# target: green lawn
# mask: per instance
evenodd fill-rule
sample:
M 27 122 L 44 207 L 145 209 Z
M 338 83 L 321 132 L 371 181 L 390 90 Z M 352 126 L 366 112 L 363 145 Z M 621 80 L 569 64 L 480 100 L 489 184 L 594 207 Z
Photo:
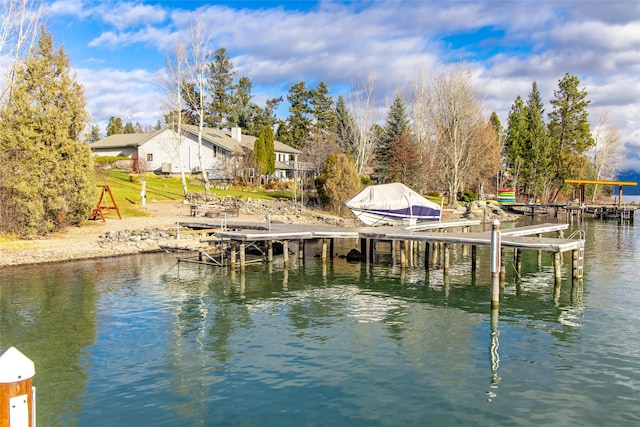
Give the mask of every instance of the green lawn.
M 109 171 L 99 170 L 97 174 L 97 184 L 108 185 L 120 211 L 123 216 L 131 217 L 148 215 L 141 207 L 141 199 L 142 181 L 146 181 L 146 202 L 176 202 L 184 199 L 183 189 L 180 176 L 173 176 L 157 175 L 149 173 L 145 174 L 133 174 L 113 170 Z M 217 189 L 212 188 L 210 192 L 222 197 L 231 196 L 243 199 L 251 198 L 256 199 L 268 199 L 291 198 L 291 191 L 251 191 L 251 189 L 231 187 L 227 190 Z M 187 187 L 189 192 L 204 192 L 204 186 L 197 180 L 187 177 Z M 109 207 L 113 206 L 110 197 L 106 194 L 106 201 Z

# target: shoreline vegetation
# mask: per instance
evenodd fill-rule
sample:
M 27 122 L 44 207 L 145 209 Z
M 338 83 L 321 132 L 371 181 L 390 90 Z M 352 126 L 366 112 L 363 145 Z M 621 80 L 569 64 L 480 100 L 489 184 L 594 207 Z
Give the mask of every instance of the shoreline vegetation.
M 79 227 L 70 227 L 48 236 L 32 239 L 11 239 L 4 237 L 0 239 L 0 268 L 112 257 L 163 251 L 160 245 L 170 239 L 175 239 L 175 233 L 178 223 L 194 219 L 190 216 L 190 205 L 185 202 L 151 202 L 144 209 L 146 216 L 124 216 L 120 220 L 112 209 L 106 217 L 106 223 L 99 220 L 87 220 Z M 253 200 L 245 202 L 239 210 L 237 216 L 229 217 L 228 222 L 244 222 L 263 223 L 268 212 L 272 222 L 318 224 L 340 227 L 349 227 L 361 225 L 351 214 L 345 217 L 335 215 L 319 210 L 308 209 L 290 201 Z M 490 220 L 497 217 L 503 221 L 515 221 L 519 216 L 508 215 L 496 205 L 477 206 L 474 202 L 465 207 L 443 210 L 443 221 L 470 218 Z

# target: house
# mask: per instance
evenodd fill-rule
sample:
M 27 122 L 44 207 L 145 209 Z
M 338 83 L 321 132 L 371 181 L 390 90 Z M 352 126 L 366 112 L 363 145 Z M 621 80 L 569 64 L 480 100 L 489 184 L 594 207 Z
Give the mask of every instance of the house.
M 111 135 L 90 145 L 93 156 L 114 156 L 123 155 L 137 160 L 139 169 L 161 173 L 181 173 L 181 163 L 185 172 L 200 173 L 199 148 L 201 151 L 202 165 L 211 180 L 227 180 L 239 176 L 252 176 L 252 166 L 250 162 L 256 137 L 242 134 L 241 129 L 237 127 L 229 131 L 211 128 L 203 128 L 201 148 L 198 144 L 198 126 L 183 125 L 180 137 L 174 127 L 168 126 L 155 132 L 130 134 L 117 134 Z M 276 160 L 274 178 L 292 178 L 300 164 L 297 159 L 301 151 L 275 140 L 274 147 Z

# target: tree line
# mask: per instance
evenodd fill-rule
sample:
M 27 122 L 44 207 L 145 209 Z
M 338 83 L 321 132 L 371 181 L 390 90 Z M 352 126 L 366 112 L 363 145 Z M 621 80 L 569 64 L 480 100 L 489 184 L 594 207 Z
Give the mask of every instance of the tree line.
M 403 182 L 420 193 L 447 192 L 451 206 L 468 190 L 479 192 L 502 185 L 514 187 L 522 194 L 550 202 L 568 190 L 563 180 L 570 177 L 613 178 L 619 159 L 620 135 L 603 112 L 593 130 L 589 124 L 587 108 L 590 102 L 577 77 L 568 73 L 560 79 L 545 121 L 544 104 L 535 82 L 526 102 L 519 95 L 514 102 L 504 129 L 495 113 L 488 117 L 475 89 L 471 71 L 462 64 L 452 65 L 436 73 L 418 73 L 403 92 L 396 93 L 383 118 L 375 96 L 375 81 L 367 77 L 348 94 L 334 100 L 326 83 L 321 81 L 311 88 L 303 81 L 295 84 L 288 90 L 289 114 L 285 119 L 276 119 L 274 109 L 283 98 L 272 98 L 262 108 L 253 102 L 250 79 L 238 76 L 225 49 L 221 48 L 210 55 L 206 48 L 209 44 L 196 25 L 189 46 L 177 45 L 163 76 L 165 90 L 164 120 L 171 125 L 195 124 L 201 132 L 204 125 L 222 128 L 241 126 L 246 133 L 257 135 L 253 163 L 260 175 L 273 173 L 274 138 L 302 150 L 304 159 L 317 165 L 317 189 L 327 206 L 336 210 L 366 182 Z M 22 235 L 42 234 L 84 221 L 97 200 L 92 158 L 88 146 L 81 141 L 89 120 L 82 86 L 78 84 L 63 47 L 56 49 L 46 27 L 40 26 L 32 39 L 26 38 L 13 47 L 16 59 L 3 87 L 0 109 L 0 221 L 1 232 Z M 119 132 L 123 122 L 114 116 L 107 132 Z
M 384 121 L 375 98 L 375 81 L 367 77 L 347 95 L 334 99 L 324 80 L 311 87 L 304 81 L 293 84 L 285 95 L 289 105 L 287 118 L 277 118 L 274 111 L 284 98 L 272 98 L 262 107 L 253 102 L 252 83 L 248 77 L 239 77 L 226 48 L 220 48 L 210 54 L 207 50 L 210 42 L 204 35 L 201 23 L 192 26 L 190 43 L 176 46 L 169 66 L 168 93 L 173 93 L 164 120 L 196 125 L 230 129 L 238 125 L 245 133 L 259 137 L 267 127 L 275 130 L 275 139 L 302 150 L 301 160 L 315 164 L 319 177 L 318 188 L 326 203 L 336 209 L 356 188 L 344 189 L 346 175 L 356 175 L 377 183 L 400 181 L 421 192 L 447 192 L 450 206 L 454 206 L 464 192 L 481 193 L 488 187 L 495 193 L 500 185 L 515 189 L 520 194 L 536 200 L 553 201 L 570 190 L 563 182 L 568 177 L 610 177 L 615 173 L 620 144 L 619 136 L 608 122 L 599 122 L 595 132 L 591 131 L 587 108 L 590 102 L 577 77 L 568 73 L 559 81 L 546 122 L 543 103 L 535 82 L 526 104 L 519 95 L 515 100 L 505 129 L 495 113 L 485 117 L 486 110 L 475 89 L 471 71 L 463 64 L 452 65 L 441 71 L 431 74 L 421 71 L 411 80 L 406 90 L 396 94 Z M 261 159 L 263 146 L 254 149 L 254 167 L 268 174 L 270 170 Z M 337 165 L 348 165 L 348 170 L 328 173 Z M 330 191 L 343 197 L 336 199 L 326 196 L 333 186 L 341 187 Z M 337 156 L 346 156 L 348 161 L 337 160 Z

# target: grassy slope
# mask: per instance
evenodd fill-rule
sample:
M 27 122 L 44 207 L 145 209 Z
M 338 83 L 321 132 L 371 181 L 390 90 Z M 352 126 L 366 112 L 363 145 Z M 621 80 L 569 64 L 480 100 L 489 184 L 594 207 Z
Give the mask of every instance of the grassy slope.
M 108 185 L 122 215 L 127 217 L 144 216 L 148 214 L 141 207 L 141 197 L 142 181 L 146 181 L 146 202 L 177 202 L 184 199 L 183 189 L 180 177 L 156 175 L 152 174 L 135 175 L 119 171 L 104 171 L 100 170 L 97 177 L 97 184 Z M 232 188 L 228 190 L 211 189 L 212 193 L 221 197 L 232 196 L 244 199 L 250 198 L 257 199 L 276 199 L 284 197 L 289 198 L 291 193 L 284 191 L 256 191 L 240 190 Z M 187 178 L 187 187 L 189 192 L 204 192 L 204 187 L 200 183 Z M 106 194 L 102 204 L 104 206 L 106 201 L 108 206 L 113 207 L 110 197 Z M 114 210 L 110 210 L 109 216 L 116 215 Z

